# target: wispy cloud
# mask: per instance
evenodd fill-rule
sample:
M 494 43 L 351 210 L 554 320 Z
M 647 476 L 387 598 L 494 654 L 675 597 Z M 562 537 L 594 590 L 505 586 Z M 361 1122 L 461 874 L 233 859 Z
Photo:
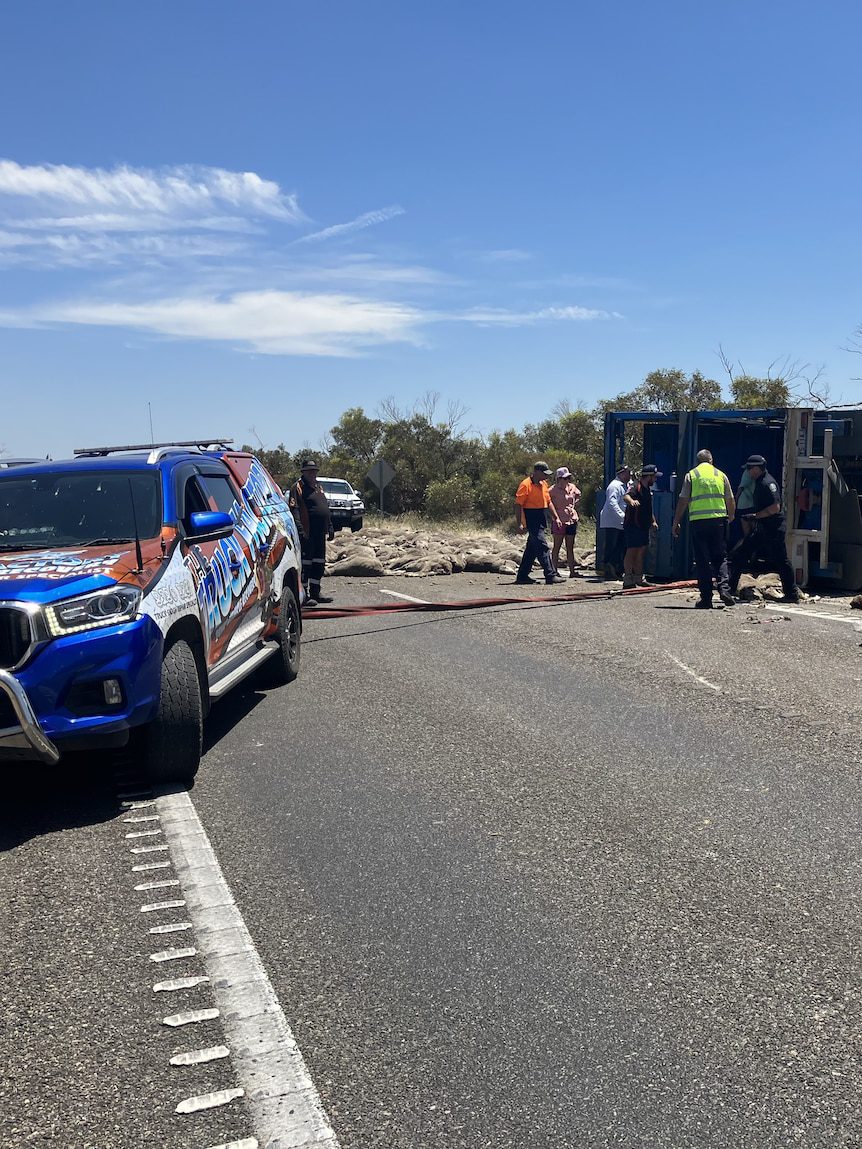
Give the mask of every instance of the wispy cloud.
M 43 270 L 47 282 L 57 269 L 79 271 L 71 298 L 9 309 L 0 315 L 0 325 L 11 327 L 85 326 L 123 329 L 155 337 L 209 342 L 269 355 L 354 356 L 395 343 L 422 344 L 424 334 L 446 322 L 493 328 L 607 320 L 616 313 L 576 305 L 554 306 L 509 307 L 502 265 L 531 260 L 530 253 L 516 248 L 467 253 L 472 259 L 499 265 L 492 284 L 488 271 L 471 282 L 426 265 L 405 250 L 389 244 L 376 255 L 370 235 L 359 250 L 326 242 L 369 230 L 405 214 L 397 203 L 300 236 L 295 229 L 312 227 L 293 194 L 255 173 L 188 165 L 163 168 L 89 168 L 60 165 L 26 165 L 0 159 L 0 266 Z M 29 291 L 38 277 L 27 278 Z
M 531 253 L 525 250 L 516 248 L 511 248 L 507 249 L 494 249 L 480 252 L 476 255 L 481 261 L 491 263 L 515 263 L 524 262 L 532 259 Z
M 408 306 L 395 303 L 375 302 L 348 295 L 266 291 L 240 293 L 227 297 L 184 297 L 137 303 L 85 301 L 39 307 L 16 313 L 0 313 L 0 323 L 9 326 L 41 326 L 47 324 L 67 324 L 124 328 L 184 339 L 225 342 L 264 354 L 318 356 L 352 356 L 371 345 L 418 341 L 419 312 Z
M 333 238 L 350 234 L 386 222 L 399 216 L 405 214 L 404 209 L 397 205 L 392 205 L 382 209 L 366 212 L 352 220 L 344 223 L 332 225 L 323 229 L 303 236 L 296 240 L 294 244 L 302 244 L 327 240 Z
M 574 321 L 579 322 L 619 318 L 618 314 L 602 310 L 572 305 L 563 307 L 553 306 L 531 311 L 513 311 L 496 308 L 477 308 L 458 313 L 448 315 L 444 318 L 487 326 L 523 326 L 546 322 Z
M 305 218 L 294 195 L 285 195 L 275 181 L 263 179 L 254 172 L 235 172 L 219 168 L 186 165 L 160 169 L 137 169 L 124 165 L 109 169 L 73 167 L 64 165 L 21 165 L 11 160 L 0 160 L 0 196 L 8 196 L 41 204 L 52 203 L 104 211 L 113 210 L 126 214 L 147 213 L 189 216 L 209 215 L 226 207 L 289 222 L 301 222 Z
M 201 236 L 206 233 L 250 237 L 261 235 L 270 228 L 306 222 L 295 195 L 285 194 L 277 183 L 250 172 L 233 172 L 220 168 L 187 165 L 160 169 L 137 169 L 124 165 L 110 169 L 74 167 L 62 165 L 22 165 L 10 160 L 0 160 L 0 258 L 4 264 L 39 268 L 110 265 L 122 262 L 224 257 L 240 250 L 242 244 L 235 239 L 214 242 Z M 170 243 L 160 237 L 170 232 Z

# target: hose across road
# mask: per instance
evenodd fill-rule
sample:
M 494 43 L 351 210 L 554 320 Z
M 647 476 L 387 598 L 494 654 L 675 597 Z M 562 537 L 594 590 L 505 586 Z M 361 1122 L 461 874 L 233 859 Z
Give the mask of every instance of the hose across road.
M 434 602 L 411 602 L 329 607 L 330 606 L 303 607 L 303 620 L 315 621 L 392 614 L 470 610 L 511 605 L 525 607 L 608 600 L 617 597 L 642 595 L 662 591 L 693 588 L 698 585 L 694 579 L 678 582 L 636 587 L 623 590 L 594 590 L 564 595 L 530 597 L 500 597 Z

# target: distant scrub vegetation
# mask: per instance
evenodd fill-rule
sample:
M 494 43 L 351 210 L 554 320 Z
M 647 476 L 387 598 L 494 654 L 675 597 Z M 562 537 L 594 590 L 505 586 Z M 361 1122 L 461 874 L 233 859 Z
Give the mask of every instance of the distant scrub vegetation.
M 374 417 L 358 406 L 346 410 L 320 446 L 291 452 L 282 444 L 272 449 L 250 445 L 283 487 L 296 479 L 302 457 L 313 454 L 323 474 L 345 478 L 363 493 L 370 508 L 378 506 L 378 493 L 365 477 L 373 460 L 384 458 L 397 472 L 385 491 L 384 502 L 386 512 L 422 514 L 433 520 L 474 519 L 490 526 L 511 519 L 515 489 L 537 458 L 544 458 L 551 467 L 568 465 L 582 491 L 584 512 L 593 514 L 595 493 L 603 481 L 603 424 L 606 411 L 663 411 L 790 406 L 796 400 L 790 372 L 761 378 L 729 372 L 730 394 L 725 398 L 720 383 L 697 372 L 688 375 L 674 368 L 650 372 L 639 387 L 587 408 L 560 401 L 548 417 L 537 423 L 478 437 L 466 424 L 467 408 L 453 403 L 441 414 L 439 396 L 430 392 L 408 410 L 400 410 L 391 399 L 383 403 Z M 638 424 L 634 424 L 628 459 L 638 464 Z

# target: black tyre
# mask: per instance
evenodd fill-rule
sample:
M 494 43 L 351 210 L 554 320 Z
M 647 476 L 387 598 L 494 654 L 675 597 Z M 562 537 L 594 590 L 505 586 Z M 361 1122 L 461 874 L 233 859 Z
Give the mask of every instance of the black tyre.
M 261 669 L 268 683 L 274 686 L 284 685 L 293 681 L 298 675 L 300 667 L 301 619 L 299 606 L 295 594 L 289 585 L 283 587 L 279 615 L 278 634 L 277 638 L 278 652 L 267 661 Z
M 360 518 L 360 519 L 351 523 L 351 531 L 355 533 L 357 531 L 361 529 L 364 521 Z
M 199 767 L 202 751 L 203 713 L 200 683 L 195 657 L 188 643 L 181 639 L 174 642 L 166 649 L 162 663 L 160 699 L 157 715 L 153 722 L 141 732 L 143 745 L 143 762 L 149 778 L 154 783 L 175 783 L 191 785 Z

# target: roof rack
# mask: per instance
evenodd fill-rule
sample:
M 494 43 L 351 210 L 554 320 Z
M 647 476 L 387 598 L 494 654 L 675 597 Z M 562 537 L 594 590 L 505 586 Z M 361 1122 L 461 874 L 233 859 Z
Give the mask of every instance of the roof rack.
M 222 437 L 197 439 L 192 441 L 176 441 L 128 445 L 107 446 L 91 448 L 75 449 L 72 454 L 76 457 L 103 457 L 117 453 L 140 451 L 150 451 L 148 462 L 154 462 L 161 458 L 167 449 L 190 449 L 199 451 L 214 450 L 227 450 L 233 446 L 233 439 Z

